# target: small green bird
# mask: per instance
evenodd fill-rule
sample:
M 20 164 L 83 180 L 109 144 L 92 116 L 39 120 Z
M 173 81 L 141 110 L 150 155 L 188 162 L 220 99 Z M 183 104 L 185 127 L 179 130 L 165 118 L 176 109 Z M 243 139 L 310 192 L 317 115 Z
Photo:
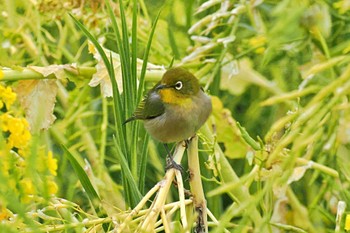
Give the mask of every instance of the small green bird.
M 179 169 L 179 165 L 174 162 L 170 153 L 167 143 L 179 142 L 188 139 L 194 135 L 206 121 L 211 113 L 212 109 L 211 100 L 209 96 L 205 94 L 198 81 L 194 75 L 183 68 L 178 67 L 170 69 L 164 74 L 162 78 L 148 93 L 130 118 L 125 121 L 124 124 L 134 120 L 143 120 L 145 128 L 150 135 L 155 139 L 163 143 L 170 158 L 171 164 L 167 164 L 167 168 L 175 167 Z

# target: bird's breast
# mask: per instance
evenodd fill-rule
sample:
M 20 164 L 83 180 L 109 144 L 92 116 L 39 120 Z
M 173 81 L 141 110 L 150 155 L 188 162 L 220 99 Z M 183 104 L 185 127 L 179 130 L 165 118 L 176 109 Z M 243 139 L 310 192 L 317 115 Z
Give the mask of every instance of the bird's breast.
M 145 122 L 145 127 L 151 136 L 161 142 L 166 143 L 176 142 L 184 140 L 189 138 L 194 135 L 199 128 L 203 125 L 211 112 L 211 102 L 209 97 L 203 93 L 198 93 L 200 94 L 192 98 L 188 98 L 188 100 L 180 102 L 177 104 L 169 104 L 165 103 L 165 110 L 163 114 L 153 119 L 147 120 Z

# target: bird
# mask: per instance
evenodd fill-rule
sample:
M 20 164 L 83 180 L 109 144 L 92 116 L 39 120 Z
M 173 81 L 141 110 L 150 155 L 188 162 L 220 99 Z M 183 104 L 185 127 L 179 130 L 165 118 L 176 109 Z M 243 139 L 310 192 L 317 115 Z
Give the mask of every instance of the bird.
M 123 124 L 136 120 L 143 120 L 145 128 L 152 138 L 164 144 L 164 146 L 170 158 L 167 162 L 166 169 L 175 168 L 182 171 L 181 165 L 177 164 L 173 159 L 167 144 L 176 142 L 185 141 L 194 136 L 211 114 L 212 108 L 211 100 L 210 96 L 205 93 L 198 80 L 193 74 L 182 67 L 175 67 L 166 71 L 160 81 L 147 93 L 134 112 L 131 117 L 126 120 Z

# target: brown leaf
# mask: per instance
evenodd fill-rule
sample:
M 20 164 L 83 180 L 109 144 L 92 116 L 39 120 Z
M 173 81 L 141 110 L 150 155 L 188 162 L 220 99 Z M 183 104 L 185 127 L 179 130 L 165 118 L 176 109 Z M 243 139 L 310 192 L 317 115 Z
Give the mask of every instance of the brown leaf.
M 67 64 L 63 65 L 52 65 L 44 67 L 32 66 L 28 66 L 28 68 L 33 70 L 39 73 L 41 73 L 44 77 L 48 77 L 49 75 L 53 74 L 57 77 L 56 78 L 61 80 L 66 78 L 65 70 L 67 70 L 73 72 L 73 73 L 76 72 L 76 68 L 74 64 Z
M 53 123 L 56 118 L 53 114 L 54 107 L 55 103 L 58 86 L 55 80 L 46 79 L 48 80 L 25 80 L 19 81 L 18 85 L 15 90 L 17 94 L 21 104 L 24 109 L 26 114 L 26 118 L 30 126 L 32 132 L 36 132 L 42 129 L 46 129 Z
M 288 180 L 288 184 L 292 184 L 291 183 L 299 180 L 304 176 L 306 171 L 310 168 L 312 167 L 312 163 L 311 162 L 308 164 L 303 166 L 295 167 L 292 174 L 289 178 Z

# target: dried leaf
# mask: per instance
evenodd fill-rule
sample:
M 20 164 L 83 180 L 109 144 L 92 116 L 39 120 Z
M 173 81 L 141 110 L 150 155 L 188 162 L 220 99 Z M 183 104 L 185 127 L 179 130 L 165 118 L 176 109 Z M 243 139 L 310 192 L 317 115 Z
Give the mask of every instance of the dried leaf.
M 288 222 L 286 220 L 289 208 L 288 207 L 288 200 L 286 196 L 284 196 L 282 197 L 277 199 L 277 200 L 274 205 L 273 213 L 271 218 L 271 222 L 286 223 Z
M 93 45 L 94 44 L 89 43 L 89 52 L 93 54 L 93 56 L 98 62 L 95 67 L 97 72 L 93 74 L 92 78 L 89 83 L 89 86 L 94 87 L 100 85 L 101 91 L 103 97 L 112 97 L 113 95 L 112 85 L 111 81 L 109 77 L 108 71 L 105 66 L 105 65 L 101 56 L 98 52 Z M 122 87 L 122 76 L 121 63 L 119 54 L 118 54 L 104 48 L 104 52 L 109 56 L 111 54 L 112 57 L 114 70 L 119 91 L 121 94 L 123 90 Z
M 112 85 L 109 77 L 108 72 L 102 59 L 100 55 L 93 45 L 89 42 L 89 52 L 93 54 L 94 58 L 99 62 L 95 65 L 96 71 L 89 83 L 89 86 L 94 87 L 100 85 L 101 91 L 103 97 L 113 97 Z M 119 54 L 105 48 L 104 51 L 108 56 L 111 54 L 113 60 L 113 64 L 115 76 L 117 83 L 120 94 L 123 92 L 122 79 L 122 74 L 121 63 Z M 164 67 L 148 63 L 146 68 L 149 70 L 160 70 L 165 71 Z M 137 58 L 137 68 L 139 72 L 142 68 L 143 60 Z
M 293 171 L 293 174 L 289 177 L 288 182 L 288 184 L 292 184 L 290 183 L 300 180 L 304 175 L 307 169 L 311 168 L 312 167 L 312 163 L 311 162 L 308 164 L 303 166 L 295 167 Z
M 52 65 L 44 67 L 32 66 L 28 66 L 28 68 L 33 70 L 37 72 L 42 74 L 44 77 L 48 77 L 49 75 L 53 74 L 57 77 L 56 78 L 61 80 L 66 78 L 67 74 L 66 76 L 65 70 L 67 70 L 71 72 L 76 73 L 76 65 L 74 64 L 66 64 L 64 65 Z
M 46 129 L 53 123 L 56 118 L 53 114 L 54 107 L 55 103 L 58 86 L 57 85 L 56 80 L 45 79 L 47 80 L 25 80 L 19 81 L 18 85 L 15 90 L 17 94 L 21 104 L 24 109 L 26 114 L 26 118 L 30 126 L 32 132 L 36 132 L 42 129 Z

